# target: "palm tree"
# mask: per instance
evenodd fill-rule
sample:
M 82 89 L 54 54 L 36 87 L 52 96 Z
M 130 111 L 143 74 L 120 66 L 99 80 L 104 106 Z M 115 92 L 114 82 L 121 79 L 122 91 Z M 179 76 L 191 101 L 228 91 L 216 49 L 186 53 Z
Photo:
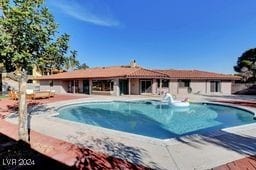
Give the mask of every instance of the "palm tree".
M 75 50 L 71 51 L 70 50 L 71 56 L 69 57 L 70 59 L 70 64 L 71 70 L 73 70 L 79 65 L 79 61 L 77 59 L 76 61 L 77 51 Z
M 82 64 L 78 64 L 80 65 L 76 68 L 81 69 L 86 69 L 90 67 L 85 63 Z
M 72 71 L 77 67 L 79 66 L 79 62 L 76 58 L 77 54 L 77 52 L 78 51 L 74 50 L 69 52 L 72 54 L 70 56 L 65 58 L 64 65 L 64 69 L 67 71 L 71 70 Z

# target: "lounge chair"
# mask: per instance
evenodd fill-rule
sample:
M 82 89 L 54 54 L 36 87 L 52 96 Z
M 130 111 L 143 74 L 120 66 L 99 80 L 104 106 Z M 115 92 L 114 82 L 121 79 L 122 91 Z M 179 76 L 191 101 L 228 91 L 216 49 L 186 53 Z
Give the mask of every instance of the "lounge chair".
M 27 99 L 32 99 L 32 98 L 34 94 L 34 90 L 30 89 L 27 89 L 26 91 Z
M 55 90 L 50 90 L 50 97 L 54 97 L 55 95 Z
M 54 97 L 56 91 L 54 90 L 46 90 L 44 91 L 50 92 L 50 97 Z
M 35 91 L 32 97 L 32 99 L 48 98 L 50 97 L 50 91 Z

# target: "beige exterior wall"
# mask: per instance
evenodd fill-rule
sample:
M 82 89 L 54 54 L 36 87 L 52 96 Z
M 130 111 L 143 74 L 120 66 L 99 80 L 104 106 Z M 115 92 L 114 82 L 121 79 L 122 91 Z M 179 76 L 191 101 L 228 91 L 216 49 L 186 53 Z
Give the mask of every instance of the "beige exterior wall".
M 139 83 L 139 79 L 131 79 L 131 94 L 134 95 L 139 95 L 140 93 L 140 88 L 139 90 L 140 86 Z
M 116 96 L 120 96 L 120 92 L 119 83 L 119 79 L 114 79 L 113 92 L 109 92 L 112 94 L 110 95 Z
M 211 92 L 211 81 L 203 81 L 205 82 L 197 83 L 191 82 L 192 85 L 193 83 L 192 92 L 195 93 L 197 92 L 193 89 L 197 89 L 196 90 L 202 89 L 202 93 L 199 94 L 213 94 L 211 95 L 218 94 L 216 95 L 220 94 L 229 95 L 231 94 L 232 81 L 220 81 L 221 91 L 222 92 Z
M 232 81 L 222 81 L 221 84 L 221 90 L 222 94 L 229 95 L 231 94 L 232 88 Z
M 183 88 L 178 88 L 178 94 L 190 94 L 188 92 L 188 88 L 186 87 L 181 87 Z
M 67 93 L 68 89 L 68 81 L 56 80 L 53 81 L 53 87 L 50 87 L 49 82 L 49 80 L 40 80 L 40 88 L 41 92 L 43 90 L 49 90 L 51 89 L 57 91 L 55 92 L 59 94 L 63 94 Z
M 169 83 L 169 92 L 172 94 L 177 94 L 178 92 L 178 82 L 176 81 L 170 80 Z
M 50 88 L 49 81 L 51 80 L 40 80 L 40 90 L 50 90 Z M 56 92 L 56 94 L 58 90 L 59 91 L 58 89 Z M 55 87 L 55 84 L 54 85 Z
M 157 83 L 156 79 L 153 79 L 152 84 L 152 94 L 157 94 L 158 87 L 158 83 Z
M 210 81 L 207 81 L 206 84 L 206 93 L 204 94 L 210 94 L 211 93 L 210 90 Z
M 190 84 L 191 90 L 192 88 L 192 93 L 197 94 L 206 94 L 208 88 L 206 88 L 207 84 L 207 82 L 205 81 L 191 81 Z
M 210 89 L 210 81 L 207 81 L 207 94 L 213 95 L 217 94 L 215 95 L 221 94 L 226 95 L 230 95 L 231 93 L 232 81 L 220 81 L 221 85 L 221 92 L 211 92 Z
M 190 82 L 190 86 L 192 89 L 192 93 L 195 94 L 204 94 L 213 95 L 218 94 L 229 95 L 231 94 L 232 86 L 232 81 L 221 81 L 221 92 L 210 92 L 210 81 L 192 81 Z M 40 83 L 40 90 L 46 90 L 53 89 L 58 93 L 67 93 L 68 91 L 68 81 L 56 80 L 53 81 L 53 87 L 50 87 L 49 82 L 49 80 L 41 80 Z M 174 80 L 170 80 L 169 83 L 169 90 L 167 87 L 166 91 L 168 91 L 168 89 L 171 94 L 188 94 L 187 89 L 188 88 L 179 88 L 178 85 L 178 81 Z M 131 95 L 139 95 L 140 93 L 140 80 L 138 79 L 130 79 L 130 84 L 131 90 L 130 88 Z M 111 95 L 119 95 L 120 91 L 119 86 L 119 80 L 115 78 L 114 83 L 114 91 L 110 92 Z M 158 94 L 158 90 L 159 91 L 156 79 L 153 79 L 152 90 L 152 94 Z M 80 91 L 78 92 L 82 92 L 83 88 L 83 81 L 79 79 L 79 87 Z M 91 80 L 89 84 L 92 84 Z
M 195 94 L 207 94 L 211 95 L 218 94 L 230 95 L 231 93 L 232 82 L 230 81 L 221 81 L 221 92 L 210 92 L 210 81 L 206 81 L 206 80 L 204 81 L 192 81 L 190 82 L 190 86 L 192 89 L 192 93 Z M 170 81 L 169 84 L 169 90 L 171 94 L 188 94 L 187 89 L 188 88 L 179 88 L 178 85 L 178 81 Z

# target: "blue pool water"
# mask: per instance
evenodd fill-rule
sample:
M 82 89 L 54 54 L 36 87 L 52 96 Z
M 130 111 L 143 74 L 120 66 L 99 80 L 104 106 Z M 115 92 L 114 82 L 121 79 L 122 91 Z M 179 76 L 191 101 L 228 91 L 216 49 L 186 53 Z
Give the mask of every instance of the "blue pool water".
M 139 101 L 135 102 L 101 102 L 87 103 L 76 105 L 71 105 L 63 107 L 58 110 L 59 114 L 57 117 L 69 120 L 92 125 L 116 130 L 162 139 L 177 137 L 189 134 L 199 133 L 203 133 L 222 129 L 223 128 L 252 123 L 256 122 L 253 118 L 253 115 L 249 112 L 236 108 L 211 104 L 192 104 L 187 108 L 175 108 L 157 101 Z

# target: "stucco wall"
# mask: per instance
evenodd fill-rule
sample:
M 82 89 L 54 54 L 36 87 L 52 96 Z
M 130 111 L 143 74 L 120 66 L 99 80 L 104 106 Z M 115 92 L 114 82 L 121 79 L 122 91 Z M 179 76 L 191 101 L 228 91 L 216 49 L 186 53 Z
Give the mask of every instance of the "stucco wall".
M 40 80 L 39 85 L 40 83 L 40 90 L 49 90 L 50 89 L 49 80 Z
M 211 93 L 210 90 L 210 81 L 206 81 L 206 90 L 205 94 L 210 94 Z
M 229 95 L 231 94 L 232 82 L 233 81 L 221 81 L 221 86 L 220 84 L 221 88 L 221 92 L 211 92 L 210 89 L 210 81 L 207 81 L 207 94 L 213 94 L 211 95 L 218 94 L 216 95 L 220 94 Z
M 223 94 L 227 95 L 231 94 L 232 81 L 221 81 L 221 92 L 210 92 L 210 81 L 203 81 L 195 80 L 190 82 L 190 86 L 193 94 L 213 94 L 211 95 L 218 94 Z M 187 94 L 187 89 L 185 88 L 179 88 L 178 86 L 178 82 L 176 81 L 170 81 L 169 86 L 169 90 L 171 94 Z
M 206 92 L 206 81 L 191 81 L 190 84 L 191 90 L 192 88 L 192 93 L 199 94 L 205 94 Z
M 118 96 L 120 95 L 120 90 L 119 83 L 119 79 L 114 79 L 113 92 L 110 92 L 111 95 Z
M 152 84 L 152 94 L 157 94 L 158 87 L 158 83 L 157 83 L 156 79 L 153 79 Z
M 176 81 L 169 81 L 169 92 L 172 94 L 177 94 L 178 93 L 178 89 L 177 91 L 178 87 L 178 82 Z
M 140 91 L 140 90 L 139 87 L 140 89 L 139 84 L 139 79 L 131 79 L 131 94 L 134 95 L 139 95 Z
M 221 90 L 222 94 L 230 95 L 231 94 L 232 86 L 232 82 L 230 81 L 222 81 L 221 84 Z
M 192 93 L 207 94 L 211 95 L 218 94 L 222 94 L 227 95 L 231 94 L 232 85 L 232 81 L 221 81 L 221 92 L 217 92 L 217 93 L 210 92 L 210 81 L 191 81 L 190 86 L 192 89 Z M 53 89 L 58 93 L 67 93 L 68 89 L 68 81 L 54 80 L 53 83 L 53 87 L 50 88 Z M 169 92 L 172 94 L 182 94 L 187 93 L 187 92 L 178 87 L 178 81 L 172 80 L 169 83 Z M 140 86 L 139 79 L 131 79 L 131 94 L 134 95 L 139 95 L 140 93 Z M 49 80 L 41 80 L 40 83 L 40 90 L 48 90 L 50 89 Z M 153 80 L 152 88 L 152 92 L 153 94 L 157 94 L 157 82 Z M 119 95 L 119 90 L 118 86 L 114 87 L 114 91 L 112 95 Z M 82 91 L 82 80 L 79 81 L 79 87 L 81 93 Z M 116 79 L 116 85 L 118 85 L 118 81 Z
M 43 90 L 49 90 L 51 89 L 56 91 L 56 93 L 67 93 L 68 83 L 67 81 L 55 80 L 53 82 L 53 87 L 50 87 L 49 82 L 49 80 L 40 80 L 40 88 L 41 92 Z

